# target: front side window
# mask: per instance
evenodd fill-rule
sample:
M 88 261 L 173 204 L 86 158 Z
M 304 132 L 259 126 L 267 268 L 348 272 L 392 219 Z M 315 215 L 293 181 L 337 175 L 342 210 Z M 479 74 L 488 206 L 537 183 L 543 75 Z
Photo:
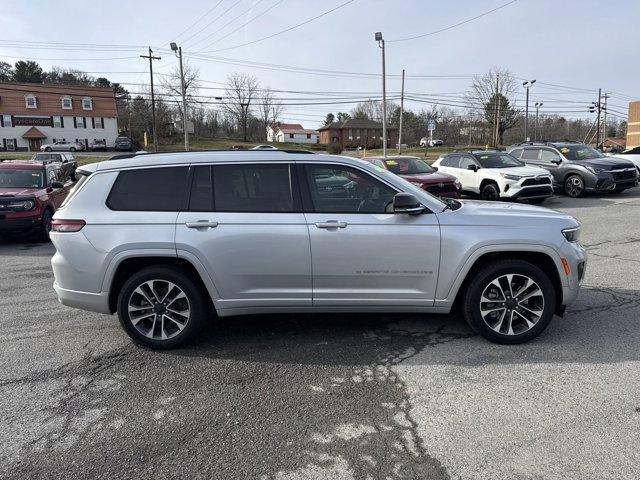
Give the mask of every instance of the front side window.
M 37 99 L 35 95 L 33 94 L 27 94 L 25 97 L 25 104 L 26 108 L 33 108 L 33 109 L 37 108 Z
M 523 151 L 523 149 L 522 148 L 518 148 L 511 151 L 510 154 L 516 158 L 521 158 Z
M 469 169 L 469 167 L 473 165 L 477 165 L 477 163 L 471 158 L 467 156 L 462 156 L 460 160 L 459 168 L 466 169 L 464 170 Z
M 343 166 L 319 165 L 305 165 L 306 175 L 314 211 L 320 213 L 382 213 L 389 212 L 396 192 L 395 190 L 366 173 L 359 170 Z
M 72 101 L 71 97 L 67 96 L 63 96 L 65 97 L 61 97 L 61 105 L 62 109 L 68 109 L 66 110 L 72 109 Z
M 506 168 L 524 166 L 523 163 L 511 155 L 504 153 L 487 152 L 474 155 L 482 168 Z
M 546 163 L 551 163 L 551 162 L 559 160 L 559 155 L 555 152 L 551 150 L 545 149 L 541 149 L 540 152 L 539 156 L 539 160 Z
M 213 167 L 214 210 L 224 212 L 294 212 L 293 179 L 290 166 L 286 164 L 278 165 L 246 164 L 237 164 L 235 165 L 217 165 Z
M 395 174 L 406 174 L 404 175 L 416 174 L 433 173 L 434 169 L 419 158 L 415 157 L 390 157 L 385 160 L 385 163 L 388 170 Z
M 597 158 L 607 158 L 601 152 L 595 149 L 583 144 L 577 144 L 575 145 L 568 145 L 559 147 L 559 151 L 569 160 L 575 161 L 578 160 L 583 160 Z
M 183 208 L 187 186 L 188 167 L 167 167 L 163 168 L 149 168 L 121 171 L 114 183 L 106 203 L 110 209 L 118 211 L 166 211 L 175 212 Z
M 0 169 L 0 188 L 39 188 L 43 187 L 43 174 L 42 170 L 28 169 Z

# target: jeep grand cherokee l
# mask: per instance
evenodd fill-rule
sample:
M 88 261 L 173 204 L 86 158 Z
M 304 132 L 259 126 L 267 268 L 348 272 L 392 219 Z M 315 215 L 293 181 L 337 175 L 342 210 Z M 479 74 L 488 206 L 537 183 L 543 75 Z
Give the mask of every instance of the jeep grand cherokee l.
M 48 241 L 52 218 L 55 211 L 62 204 L 71 188 L 72 181 L 69 177 L 70 173 L 60 162 L 22 161 L 1 161 L 0 166 L 0 235 L 22 235 L 35 234 L 39 240 Z
M 57 296 L 62 304 L 108 314 L 117 312 L 122 326 L 135 342 L 156 348 L 175 348 L 195 338 L 213 310 L 219 317 L 263 312 L 329 312 L 342 311 L 446 313 L 459 304 L 470 326 L 492 342 L 520 343 L 534 338 L 576 298 L 585 269 L 585 251 L 578 242 L 580 224 L 569 215 L 530 205 L 439 199 L 390 172 L 356 158 L 277 151 L 201 152 L 131 155 L 81 167 L 82 181 L 66 205 L 55 213 L 51 238 L 57 250 L 52 260 Z
M 543 168 L 551 172 L 554 178 L 554 184 L 557 189 L 574 198 L 583 196 L 587 192 L 620 192 L 638 185 L 638 172 L 634 164 L 630 161 L 614 157 L 607 157 L 597 150 L 581 143 L 565 142 L 526 143 L 509 148 L 510 153 L 529 165 Z

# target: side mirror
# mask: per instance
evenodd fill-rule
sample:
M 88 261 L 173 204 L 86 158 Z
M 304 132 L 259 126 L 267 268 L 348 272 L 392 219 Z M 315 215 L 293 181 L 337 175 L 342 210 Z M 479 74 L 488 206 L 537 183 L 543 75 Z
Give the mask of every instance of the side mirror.
M 478 168 L 477 165 L 473 164 L 472 164 L 467 167 L 468 170 L 473 170 L 471 171 L 477 172 Z
M 436 166 L 432 166 L 432 168 L 434 171 L 438 171 L 438 167 Z
M 562 161 L 560 158 L 556 158 L 551 160 L 551 163 L 558 165 L 559 165 L 563 162 Z
M 421 213 L 424 211 L 424 207 L 417 198 L 413 195 L 409 193 L 404 192 L 400 192 L 395 195 L 393 199 L 393 209 L 394 213 L 412 214 L 413 215 Z
M 55 189 L 60 189 L 64 187 L 64 184 L 61 182 L 57 181 L 53 181 L 52 183 L 51 181 L 51 187 Z

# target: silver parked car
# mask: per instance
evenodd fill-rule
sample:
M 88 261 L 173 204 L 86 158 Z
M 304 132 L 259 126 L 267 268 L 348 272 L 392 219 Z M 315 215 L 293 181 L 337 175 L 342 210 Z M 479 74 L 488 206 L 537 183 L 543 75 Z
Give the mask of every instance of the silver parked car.
M 585 251 L 578 242 L 579 223 L 569 215 L 531 205 L 438 199 L 392 173 L 356 158 L 280 151 L 221 151 L 132 155 L 127 158 L 86 165 L 78 171 L 84 176 L 54 217 L 51 238 L 57 250 L 52 260 L 57 295 L 62 304 L 107 314 L 118 313 L 121 324 L 134 341 L 156 348 L 176 348 L 195 338 L 211 312 L 221 316 L 271 312 L 328 312 L 343 311 L 448 313 L 458 304 L 471 327 L 489 340 L 500 343 L 520 343 L 534 338 L 576 298 L 585 269 Z
M 44 152 L 59 151 L 71 151 L 69 152 L 81 151 L 85 149 L 84 144 L 77 142 L 69 142 L 64 140 L 60 140 L 52 143 L 44 144 L 39 149 Z

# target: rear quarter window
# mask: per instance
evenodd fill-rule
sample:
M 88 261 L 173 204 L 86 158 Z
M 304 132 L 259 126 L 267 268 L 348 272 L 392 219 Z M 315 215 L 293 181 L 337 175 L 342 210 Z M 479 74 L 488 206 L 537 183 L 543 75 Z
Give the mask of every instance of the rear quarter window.
M 106 204 L 111 210 L 120 211 L 178 211 L 184 209 L 186 202 L 188 167 L 179 167 L 149 168 L 121 171 L 115 181 L 107 200 Z

